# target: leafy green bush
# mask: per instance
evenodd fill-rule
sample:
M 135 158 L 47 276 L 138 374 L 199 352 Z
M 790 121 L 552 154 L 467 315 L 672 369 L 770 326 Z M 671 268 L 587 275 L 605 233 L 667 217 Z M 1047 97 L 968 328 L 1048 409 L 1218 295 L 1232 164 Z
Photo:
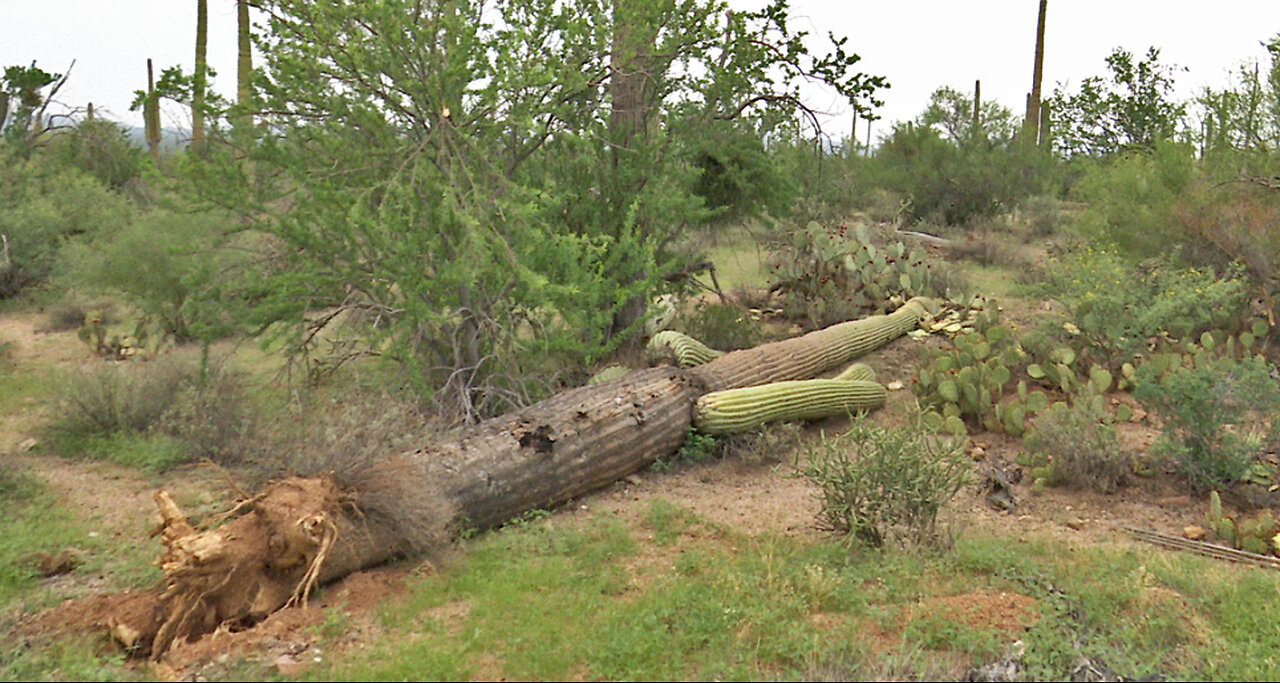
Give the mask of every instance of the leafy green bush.
M 968 481 L 968 466 L 961 441 L 941 436 L 918 420 L 912 426 L 881 429 L 859 416 L 854 418 L 846 432 L 808 448 L 804 465 L 796 463 L 796 472 L 820 487 L 822 492 L 821 523 L 844 536 L 846 542 L 879 547 L 890 539 L 910 543 L 931 543 L 941 540 L 936 520 L 940 511 Z
M 1132 152 L 1090 165 L 1073 189 L 1074 196 L 1088 204 L 1079 224 L 1088 235 L 1116 244 L 1123 250 L 1142 257 L 1161 256 L 1180 237 L 1176 212 L 1179 199 L 1196 176 L 1195 157 L 1189 146 L 1176 143 L 1160 142 L 1150 151 Z
M 161 210 L 149 213 L 115 230 L 104 231 L 91 241 L 69 245 L 64 256 L 65 280 L 68 284 L 98 291 L 104 289 L 122 294 L 176 342 L 216 338 L 227 333 L 232 325 L 223 318 L 223 307 L 216 301 L 218 290 L 229 282 L 237 264 L 244 262 L 244 252 L 227 247 L 223 239 L 229 231 L 228 220 L 215 213 L 187 214 Z
M 1042 291 L 1060 300 L 1069 310 L 1071 321 L 1088 344 L 1101 352 L 1105 361 L 1114 366 L 1147 349 L 1149 338 L 1166 336 L 1174 339 L 1195 338 L 1210 329 L 1232 327 L 1246 311 L 1247 285 L 1237 270 L 1230 270 L 1221 276 L 1207 270 L 1179 267 L 1165 260 L 1136 265 L 1112 247 L 1087 246 L 1056 261 L 1047 269 Z
M 131 212 L 128 202 L 88 175 L 78 171 L 31 163 L 0 164 L 0 233 L 3 237 L 3 254 L 0 258 L 0 298 L 11 297 L 28 288 L 44 283 L 54 270 L 61 249 L 68 241 L 118 229 L 127 223 Z
M 1261 426 L 1280 406 L 1280 387 L 1272 376 L 1273 368 L 1259 356 L 1238 360 L 1228 356 L 1199 362 L 1192 368 L 1180 367 L 1161 376 L 1153 363 L 1138 367 L 1138 382 L 1134 394 L 1144 405 L 1159 412 L 1165 421 L 1162 436 L 1155 446 L 1156 451 L 1169 457 L 1186 476 L 1192 488 L 1200 492 L 1228 487 L 1246 475 L 1262 444 Z
M 1044 471 L 1031 470 L 1033 477 L 1046 483 L 1074 489 L 1088 489 L 1111 494 L 1128 479 L 1132 468 L 1131 456 L 1119 448 L 1114 428 L 1100 422 L 1094 410 L 1084 401 L 1077 401 L 1069 406 L 1065 403 L 1056 403 L 1036 418 L 1025 442 L 1035 464 Z
M 128 132 L 121 124 L 111 121 L 96 119 L 81 122 L 73 129 L 63 131 L 52 138 L 46 151 L 51 161 L 61 166 L 78 168 L 113 190 L 121 190 L 140 177 L 146 164 L 146 154 L 142 147 L 129 140 Z
M 876 155 L 871 171 L 876 185 L 897 193 L 909 200 L 905 213 L 910 221 L 933 221 L 950 225 L 964 225 L 975 219 L 994 216 L 1009 211 L 1023 198 L 1039 193 L 1046 179 L 1051 173 L 1053 160 L 1038 150 L 1014 143 L 959 145 L 945 139 L 931 126 L 908 125 L 896 127 Z
M 727 351 L 754 347 L 763 340 L 763 333 L 758 324 L 751 319 L 749 311 L 740 306 L 706 301 L 698 303 L 691 311 L 680 315 L 679 326 L 690 336 L 716 350 Z

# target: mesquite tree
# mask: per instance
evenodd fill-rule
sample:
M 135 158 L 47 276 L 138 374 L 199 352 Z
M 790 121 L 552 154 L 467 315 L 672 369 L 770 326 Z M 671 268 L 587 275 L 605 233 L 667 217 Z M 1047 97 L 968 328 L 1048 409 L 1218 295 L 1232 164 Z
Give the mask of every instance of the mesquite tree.
M 606 353 L 637 328 L 637 303 L 654 293 L 686 257 L 671 250 L 681 231 L 709 214 L 693 190 L 699 171 L 683 151 L 715 122 L 731 120 L 758 137 L 793 121 L 804 107 L 797 88 L 805 77 L 827 82 L 862 108 L 882 81 L 854 70 L 858 58 L 837 41 L 825 57 L 809 55 L 800 35 L 787 28 L 785 1 L 753 13 L 731 12 L 717 0 L 668 0 L 646 3 L 604 0 L 479 2 L 460 0 L 319 3 L 278 0 L 261 4 L 267 16 L 262 123 L 269 136 L 253 168 L 272 170 L 286 196 L 258 226 L 275 237 L 277 265 L 244 296 L 261 326 L 290 331 L 294 351 L 314 352 L 318 328 L 350 317 L 313 315 L 315 311 L 359 310 L 375 324 L 339 357 L 375 352 L 409 370 L 424 391 L 449 398 L 469 417 L 493 414 L 537 392 L 527 379 L 549 376 L 560 359 L 578 363 Z

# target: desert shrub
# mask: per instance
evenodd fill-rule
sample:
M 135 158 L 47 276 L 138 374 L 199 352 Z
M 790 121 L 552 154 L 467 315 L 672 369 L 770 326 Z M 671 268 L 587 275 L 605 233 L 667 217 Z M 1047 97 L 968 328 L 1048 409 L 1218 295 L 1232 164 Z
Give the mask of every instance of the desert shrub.
M 59 302 L 45 312 L 46 324 L 41 330 L 47 332 L 63 332 L 80 328 L 86 321 L 86 312 L 83 307 L 75 303 Z
M 794 158 L 804 154 L 803 150 L 791 149 L 767 151 L 759 135 L 735 122 L 713 121 L 703 135 L 685 142 L 690 163 L 700 171 L 690 190 L 714 211 L 716 222 L 736 221 L 763 211 L 785 216 L 797 194 L 797 176 L 789 172 L 793 167 L 802 169 L 813 165 Z
M 1164 420 L 1162 435 L 1153 450 L 1170 459 L 1187 478 L 1192 489 L 1200 492 L 1228 487 L 1245 475 L 1263 443 L 1262 425 L 1280 406 L 1280 388 L 1272 375 L 1274 368 L 1258 356 L 1239 360 L 1229 357 L 1221 357 L 1198 363 L 1192 368 L 1180 367 L 1161 375 L 1153 363 L 1140 366 L 1134 396 L 1150 409 L 1157 411 Z
M 1019 204 L 1023 219 L 1032 234 L 1039 237 L 1046 237 L 1061 232 L 1068 223 L 1062 201 L 1050 196 L 1040 196 L 1027 197 Z
M 117 362 L 63 379 L 58 390 L 58 418 L 49 428 L 50 440 L 58 451 L 111 451 L 114 447 L 147 453 L 122 460 L 144 462 L 158 467 L 176 462 L 208 459 L 223 465 L 243 463 L 257 433 L 257 405 L 250 399 L 241 378 L 215 362 L 203 361 L 192 356 L 171 354 L 149 361 Z
M 1090 345 L 1101 351 L 1113 364 L 1131 360 L 1134 354 L 1147 350 L 1148 338 L 1166 336 L 1176 339 L 1195 337 L 1210 329 L 1232 327 L 1246 311 L 1247 285 L 1237 270 L 1229 270 L 1219 276 L 1210 270 L 1181 267 L 1166 259 L 1135 264 L 1112 247 L 1086 246 L 1050 263 L 1040 292 L 1058 299 L 1067 306 L 1071 321 Z
M 155 429 L 176 439 L 183 445 L 185 458 L 189 460 L 208 460 L 221 465 L 237 465 L 249 461 L 258 444 L 261 424 L 260 406 L 250 398 L 244 376 L 229 369 L 221 361 L 205 361 L 201 372 L 184 383 L 173 404 L 158 420 Z
M 1221 267 L 1234 263 L 1242 265 L 1271 307 L 1271 314 L 1277 313 L 1276 304 L 1280 297 L 1280 192 L 1254 183 L 1220 183 L 1202 179 L 1193 184 L 1183 195 L 1175 210 L 1181 228 L 1188 237 L 1187 256 L 1199 262 Z
M 1043 479 L 1048 483 L 1074 489 L 1087 489 L 1111 494 L 1128 479 L 1132 469 L 1131 456 L 1119 449 L 1114 428 L 1099 421 L 1095 412 L 1082 400 L 1069 405 L 1058 402 L 1036 418 L 1025 442 L 1034 462 L 1045 468 Z
M 129 140 L 128 131 L 120 124 L 112 121 L 98 119 L 81 121 L 75 128 L 63 131 L 53 137 L 44 151 L 51 162 L 64 166 L 78 168 L 113 190 L 121 190 L 140 177 L 146 164 L 146 153 L 143 148 Z
M 82 239 L 102 231 L 114 231 L 126 223 L 131 215 L 130 204 L 92 177 L 73 169 L 47 168 L 29 163 L 12 165 L 0 164 L 0 233 L 3 237 L 3 254 L 0 258 L 0 298 L 11 297 L 24 290 L 44 283 L 54 271 L 61 249 L 69 240 Z
M 973 220 L 990 217 L 1009 211 L 1023 198 L 1038 193 L 1049 174 L 1053 163 L 1048 155 L 1016 143 L 959 145 L 945 139 L 933 127 L 906 125 L 896 127 L 875 156 L 871 171 L 876 185 L 908 199 L 904 217 L 913 222 L 932 220 L 951 225 L 964 225 Z
M 166 211 L 153 211 L 115 230 L 104 231 L 91 241 L 70 245 L 64 255 L 64 280 L 70 285 L 119 293 L 177 342 L 215 338 L 229 331 L 231 324 L 223 318 L 223 309 L 213 301 L 218 288 L 226 282 L 242 257 L 235 256 L 238 252 L 225 246 L 223 239 L 229 227 L 226 219 L 214 213 L 189 214 Z
M 1009 230 L 984 228 L 972 231 L 964 238 L 956 241 L 950 250 L 950 254 L 956 258 L 968 260 L 980 265 L 1022 268 L 1029 266 L 1029 260 L 1018 247 L 1017 240 Z
M 184 388 L 199 371 L 191 361 L 170 355 L 150 362 L 130 363 L 113 363 L 65 378 L 58 390 L 58 419 L 51 428 L 58 434 L 71 438 L 115 432 L 144 432 L 159 424 L 162 417 L 175 403 Z
M 939 512 L 969 480 L 962 442 L 938 435 L 918 419 L 914 425 L 896 428 L 884 428 L 873 425 L 863 415 L 854 418 L 845 433 L 829 438 L 824 435 L 822 442 L 807 449 L 804 463 L 796 462 L 796 472 L 821 488 L 822 509 L 819 514 L 820 523 L 843 536 L 848 543 L 879 547 L 887 541 L 928 544 L 941 540 L 937 523 Z
M 1097 163 L 1084 173 L 1074 188 L 1075 196 L 1089 204 L 1081 217 L 1080 225 L 1091 236 L 1116 244 L 1123 250 L 1139 256 L 1159 256 L 1167 251 L 1171 243 L 1180 237 L 1177 226 L 1176 209 L 1180 197 L 1195 177 L 1196 171 L 1193 150 L 1185 144 L 1162 142 L 1149 151 L 1133 151 Z

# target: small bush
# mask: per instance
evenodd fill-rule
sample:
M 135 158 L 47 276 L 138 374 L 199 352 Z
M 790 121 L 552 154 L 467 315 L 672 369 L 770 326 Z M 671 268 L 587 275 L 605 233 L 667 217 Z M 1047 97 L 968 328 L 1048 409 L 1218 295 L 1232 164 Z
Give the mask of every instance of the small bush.
M 223 243 L 230 224 L 229 220 L 216 214 L 186 214 L 164 211 L 153 211 L 116 230 L 103 231 L 93 240 L 69 245 L 63 252 L 65 274 L 62 279 L 69 285 L 86 289 L 117 291 L 176 342 L 196 339 L 214 340 L 235 328 L 225 317 L 223 304 L 217 301 L 219 288 L 229 286 L 230 273 L 240 272 L 237 266 L 243 259 L 239 252 Z
M 860 416 L 853 419 L 847 432 L 832 438 L 824 438 L 818 446 L 809 448 L 804 466 L 796 464 L 797 476 L 804 476 L 822 489 L 822 509 L 818 516 L 823 525 L 843 535 L 847 542 L 879 547 L 889 540 L 915 544 L 935 543 L 941 539 L 937 526 L 938 513 L 968 481 L 968 467 L 961 442 L 943 437 L 927 428 L 921 419 L 913 426 L 894 428 L 876 427 Z
M 209 460 L 223 466 L 245 463 L 250 459 L 260 431 L 258 408 L 248 397 L 243 377 L 217 362 L 210 362 L 206 368 L 183 387 L 170 409 L 163 414 L 155 428 L 175 438 L 184 445 L 185 457 L 190 460 Z
M 116 363 L 64 380 L 59 391 L 60 418 L 50 427 L 50 438 L 58 450 L 91 452 L 107 459 L 156 470 L 176 462 L 208 459 L 225 466 L 245 461 L 257 433 L 256 406 L 248 399 L 240 379 L 217 364 L 203 366 L 196 358 L 170 355 L 148 362 Z
M 46 313 L 46 325 L 39 331 L 46 332 L 62 332 L 79 329 L 86 321 L 86 311 L 82 306 L 70 303 L 59 303 L 49 309 Z
M 1196 175 L 1195 156 L 1188 146 L 1177 143 L 1158 143 L 1152 151 L 1136 151 L 1123 154 L 1089 168 L 1074 188 L 1074 194 L 1088 204 L 1080 223 L 1088 235 L 1116 244 L 1125 251 L 1141 257 L 1161 256 L 1180 236 L 1177 226 L 1176 208 L 1181 197 Z
M 1152 365 L 1143 365 L 1138 370 L 1135 397 L 1150 409 L 1157 411 L 1165 421 L 1162 436 L 1155 446 L 1155 451 L 1170 458 L 1187 477 L 1192 489 L 1198 492 L 1227 488 L 1243 477 L 1261 449 L 1263 421 L 1280 408 L 1280 388 L 1272 376 L 1273 368 L 1260 357 L 1239 360 L 1223 357 L 1188 368 L 1179 368 L 1160 378 Z
M 117 432 L 144 432 L 160 423 L 161 418 L 176 402 L 184 387 L 190 383 L 199 370 L 188 360 L 168 356 L 151 362 L 139 363 L 115 363 L 65 379 L 59 391 L 59 419 L 52 427 L 58 435 L 73 438 Z
M 1082 401 L 1069 407 L 1064 403 L 1057 403 L 1036 419 L 1025 443 L 1035 462 L 1041 463 L 1046 469 L 1046 482 L 1074 489 L 1088 489 L 1111 494 L 1127 481 L 1132 468 L 1131 455 L 1119 449 L 1115 432 L 1112 427 L 1100 423 L 1092 409 Z

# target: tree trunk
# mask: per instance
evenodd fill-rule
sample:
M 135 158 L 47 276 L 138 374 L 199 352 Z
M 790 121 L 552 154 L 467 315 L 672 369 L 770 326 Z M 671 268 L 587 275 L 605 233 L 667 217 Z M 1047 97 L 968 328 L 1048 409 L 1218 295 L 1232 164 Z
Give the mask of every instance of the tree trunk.
M 837 325 L 796 338 L 729 353 L 704 365 L 684 370 L 666 367 L 637 371 L 615 381 L 572 389 L 537 404 L 461 431 L 455 438 L 381 459 L 361 469 L 361 483 L 355 491 L 340 491 L 331 477 L 293 478 L 273 484 L 245 504 L 248 513 L 216 529 L 197 533 L 163 491 L 156 495 L 162 513 L 165 550 L 160 561 L 168 582 L 163 595 L 148 598 L 159 603 L 148 623 L 113 624 L 113 631 L 126 645 L 160 658 L 175 639 L 199 637 L 225 624 L 233 628 L 253 623 L 291 601 L 304 600 L 311 587 L 410 552 L 422 551 L 465 530 L 491 528 L 529 510 L 555 506 L 624 477 L 677 450 L 691 424 L 693 404 L 705 393 L 778 381 L 811 378 L 878 347 L 915 328 L 929 303 L 915 298 L 893 313 Z

